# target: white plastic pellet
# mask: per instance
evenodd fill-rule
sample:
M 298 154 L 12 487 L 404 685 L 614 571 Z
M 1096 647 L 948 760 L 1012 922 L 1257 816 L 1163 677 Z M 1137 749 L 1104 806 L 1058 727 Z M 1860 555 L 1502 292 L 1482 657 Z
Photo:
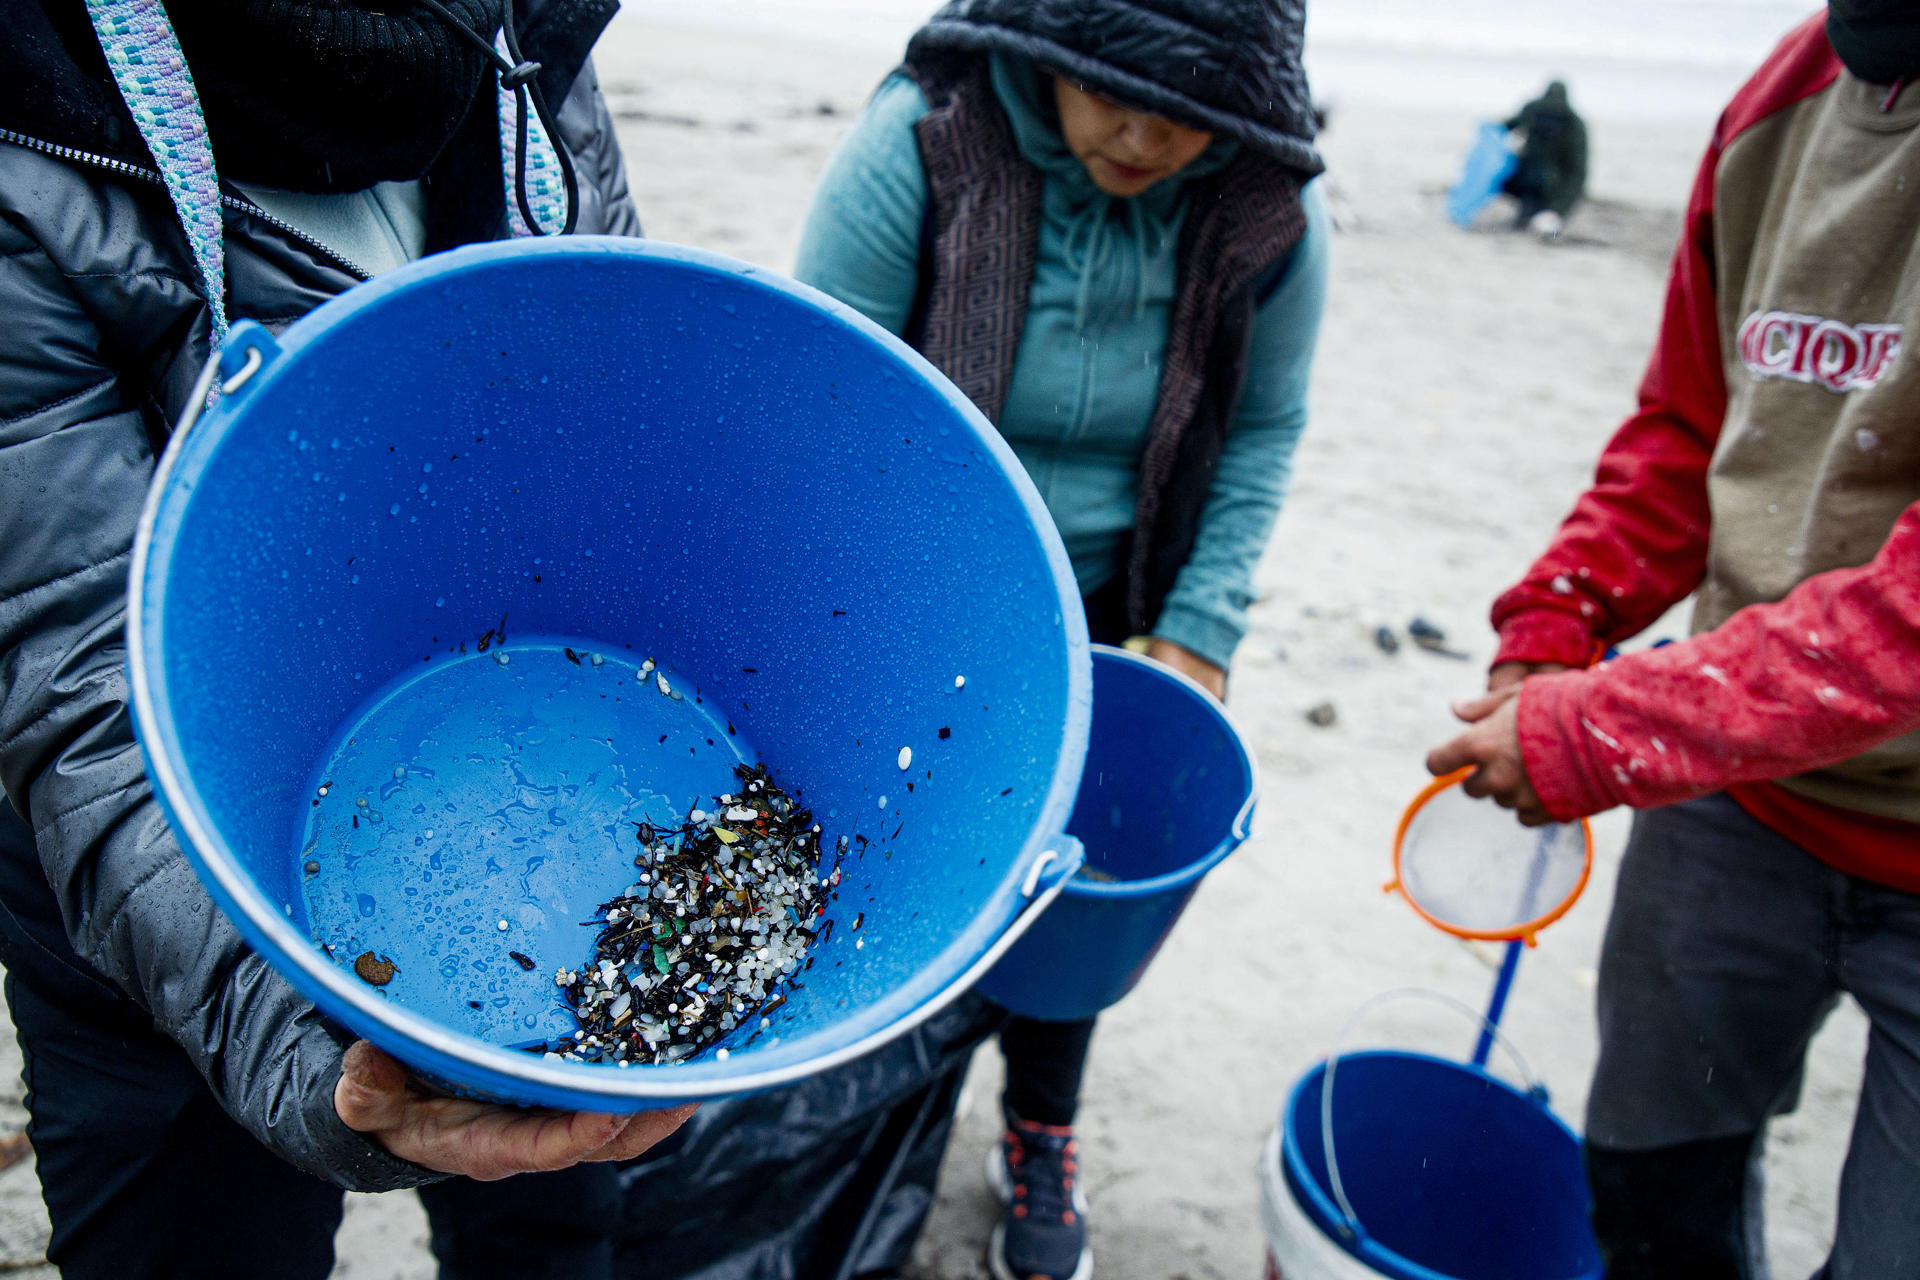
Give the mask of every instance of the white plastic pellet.
M 911 767 L 913 753 L 910 746 L 902 746 L 899 751 L 897 757 L 897 763 L 900 770 L 905 771 Z

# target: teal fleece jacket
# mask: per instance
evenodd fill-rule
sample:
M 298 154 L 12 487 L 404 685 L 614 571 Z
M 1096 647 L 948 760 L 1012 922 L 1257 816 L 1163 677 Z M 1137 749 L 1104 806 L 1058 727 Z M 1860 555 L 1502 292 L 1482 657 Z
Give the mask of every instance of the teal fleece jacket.
M 1023 155 L 1045 175 L 1042 227 L 1030 303 L 999 428 L 1030 475 L 1062 535 L 1083 594 L 1099 588 L 1121 570 L 1120 546 L 1133 525 L 1139 467 L 1156 401 L 1177 281 L 1176 250 L 1187 207 L 1184 184 L 1228 163 L 1236 144 L 1219 140 L 1182 173 L 1129 201 L 1101 193 L 1059 135 L 1048 80 L 1027 60 L 995 53 L 992 78 Z M 1247 376 L 1190 557 L 1163 606 L 1153 632 L 1224 668 L 1246 629 L 1252 576 L 1286 491 L 1294 449 L 1305 424 L 1308 380 L 1328 276 L 1328 218 L 1316 184 L 1303 191 L 1307 225 L 1277 289 L 1256 313 Z M 930 109 L 917 84 L 898 74 L 884 82 L 828 165 L 805 226 L 794 275 L 852 306 L 898 335 L 904 329 L 916 292 L 927 185 L 913 126 Z

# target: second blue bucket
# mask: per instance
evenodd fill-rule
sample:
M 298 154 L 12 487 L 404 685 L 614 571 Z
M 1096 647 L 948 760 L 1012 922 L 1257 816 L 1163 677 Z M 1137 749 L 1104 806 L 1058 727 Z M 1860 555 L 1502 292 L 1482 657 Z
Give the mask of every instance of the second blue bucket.
M 1280 1271 L 1287 1276 L 1351 1275 L 1356 1261 L 1365 1274 L 1397 1280 L 1600 1280 L 1603 1265 L 1587 1219 L 1588 1198 L 1578 1139 L 1534 1091 L 1521 1091 L 1476 1067 L 1414 1052 L 1379 1050 L 1339 1056 L 1330 1127 L 1322 1111 L 1327 1063 L 1316 1064 L 1296 1085 L 1283 1112 L 1278 1170 L 1268 1171 L 1267 1197 L 1288 1199 L 1302 1212 L 1285 1215 L 1299 1224 L 1289 1239 L 1268 1238 Z M 1330 1166 L 1324 1134 L 1329 1126 L 1337 1154 L 1338 1188 Z M 1336 1201 L 1348 1196 L 1350 1214 Z
M 1258 795 L 1258 771 L 1244 737 L 1220 704 L 1193 681 L 1150 659 L 1110 646 L 1093 646 L 1093 714 L 1087 759 L 1068 831 L 1085 845 L 1086 863 L 1050 908 L 975 988 L 999 1005 L 1025 1017 L 1062 1022 L 1093 1017 L 1131 992 L 1175 925 L 1203 876 L 1246 840 Z

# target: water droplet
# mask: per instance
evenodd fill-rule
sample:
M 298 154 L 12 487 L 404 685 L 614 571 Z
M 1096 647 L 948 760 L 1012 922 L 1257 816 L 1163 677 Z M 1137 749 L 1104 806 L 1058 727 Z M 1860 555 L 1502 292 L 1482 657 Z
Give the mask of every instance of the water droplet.
M 376 901 L 370 894 L 360 893 L 357 898 L 357 908 L 362 918 L 371 918 L 376 912 Z
M 389 516 L 397 516 L 400 511 L 400 505 L 396 502 L 389 507 Z

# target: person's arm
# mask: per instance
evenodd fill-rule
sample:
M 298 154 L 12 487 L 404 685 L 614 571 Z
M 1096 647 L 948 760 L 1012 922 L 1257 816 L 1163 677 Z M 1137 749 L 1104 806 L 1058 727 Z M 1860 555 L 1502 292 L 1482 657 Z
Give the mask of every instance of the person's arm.
M 592 60 L 583 64 L 557 114 L 556 124 L 573 161 L 582 206 L 576 229 L 580 232 L 635 237 L 643 235 L 640 219 L 631 196 L 625 165 L 613 121 L 601 91 Z
M 1250 339 L 1246 380 L 1201 517 L 1193 551 L 1177 577 L 1152 630 L 1156 640 L 1175 644 L 1223 672 L 1246 629 L 1254 569 L 1267 543 L 1288 486 L 1292 457 L 1306 423 L 1309 376 L 1323 308 L 1329 267 L 1330 225 L 1318 184 L 1309 184 L 1302 194 L 1308 228 L 1294 249 L 1278 287 L 1257 312 Z
M 1502 691 L 1460 711 L 1478 723 L 1429 762 L 1437 773 L 1473 763 L 1499 771 L 1487 793 L 1526 811 L 1525 786 L 1537 799 L 1538 814 L 1564 822 L 1621 804 L 1642 808 L 1674 803 L 1740 783 L 1781 778 L 1838 763 L 1920 727 L 1920 503 L 1906 510 L 1875 558 L 1862 567 L 1825 572 L 1803 581 L 1779 602 L 1748 606 L 1715 629 L 1683 642 L 1621 656 L 1599 668 L 1528 679 L 1513 697 Z
M 882 84 L 831 159 L 814 194 L 797 255 L 794 276 L 856 309 L 897 336 L 904 332 L 918 291 L 923 222 L 929 196 L 914 125 L 929 110 L 923 93 L 910 79 L 896 75 Z
M 1718 334 L 1712 262 L 1712 195 L 1717 146 L 1699 169 L 1681 241 L 1672 265 L 1660 333 L 1639 390 L 1639 405 L 1603 451 L 1592 487 L 1581 496 L 1545 552 L 1520 581 L 1495 601 L 1491 619 L 1500 636 L 1495 671 L 1511 663 L 1584 667 L 1598 650 L 1638 633 L 1694 589 L 1704 574 L 1710 525 L 1706 479 L 1727 403 Z
M 205 359 L 207 325 L 190 285 L 151 258 L 144 268 L 69 277 L 35 237 L 13 221 L 0 218 L 0 307 L 9 316 L 9 342 L 0 345 L 0 772 L 0 787 L 34 832 L 37 853 L 75 953 L 131 997 L 183 1049 L 224 1109 L 252 1135 L 295 1166 L 350 1189 L 374 1191 L 417 1185 L 453 1171 L 487 1176 L 616 1155 L 678 1123 L 674 1112 L 653 1121 L 516 1112 L 412 1095 L 396 1065 L 366 1045 L 358 1048 L 352 1077 L 341 1075 L 350 1036 L 327 1021 L 247 946 L 195 877 L 154 798 L 132 730 L 125 664 L 124 607 L 133 532 L 155 462 L 144 397 L 118 370 L 164 360 L 181 326 L 196 329 L 175 360 Z M 103 339 L 93 317 L 115 308 L 153 320 L 154 349 L 130 352 Z M 8 193 L 29 204 L 48 191 L 54 212 L 71 212 L 73 181 L 57 161 L 33 159 L 44 182 Z M 139 200 L 110 193 L 118 236 L 141 236 Z

